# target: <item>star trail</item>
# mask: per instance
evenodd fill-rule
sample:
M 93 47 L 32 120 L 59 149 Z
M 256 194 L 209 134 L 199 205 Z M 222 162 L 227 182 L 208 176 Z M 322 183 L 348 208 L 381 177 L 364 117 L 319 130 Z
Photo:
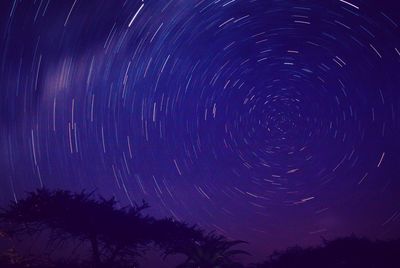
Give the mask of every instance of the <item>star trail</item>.
M 0 194 L 2 203 L 21 197 L 26 191 L 42 187 L 70 189 L 95 189 L 106 196 L 114 196 L 126 205 L 146 199 L 156 215 L 167 216 L 193 223 L 233 238 L 246 240 L 260 252 L 290 245 L 314 243 L 322 236 L 332 237 L 354 233 L 375 238 L 390 238 L 400 234 L 400 87 L 400 5 L 388 1 L 300 0 L 146 0 L 127 1 L 79 0 L 69 1 L 39 0 L 33 1 L 11 0 L 0 2 L 0 35 Z

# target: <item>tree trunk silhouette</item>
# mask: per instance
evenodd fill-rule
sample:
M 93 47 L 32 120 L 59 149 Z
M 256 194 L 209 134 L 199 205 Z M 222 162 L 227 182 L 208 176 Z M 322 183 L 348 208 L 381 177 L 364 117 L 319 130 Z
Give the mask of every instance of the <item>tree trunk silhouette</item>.
M 95 235 L 94 235 L 90 238 L 92 249 L 92 256 L 95 267 L 99 266 L 101 263 L 100 256 L 99 247 L 97 239 Z

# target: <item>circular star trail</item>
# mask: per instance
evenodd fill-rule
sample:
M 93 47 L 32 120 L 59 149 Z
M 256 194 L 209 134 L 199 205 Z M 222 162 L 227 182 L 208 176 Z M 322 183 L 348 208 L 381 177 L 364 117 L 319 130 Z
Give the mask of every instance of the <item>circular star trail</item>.
M 217 0 L 123 1 L 14 1 L 1 2 L 0 86 L 1 156 L 0 162 L 2 202 L 22 196 L 25 191 L 39 187 L 98 190 L 102 194 L 115 196 L 124 203 L 133 203 L 145 199 L 151 204 L 153 213 L 195 223 L 237 239 L 245 239 L 262 249 L 296 243 L 318 241 L 319 237 L 354 233 L 376 237 L 399 235 L 400 201 L 399 163 L 400 51 L 399 7 L 389 2 L 352 0 L 308 1 Z

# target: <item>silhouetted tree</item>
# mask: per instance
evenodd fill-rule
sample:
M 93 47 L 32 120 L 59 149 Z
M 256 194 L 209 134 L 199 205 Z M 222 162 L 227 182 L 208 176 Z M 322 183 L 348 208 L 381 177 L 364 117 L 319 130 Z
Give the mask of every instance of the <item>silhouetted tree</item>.
M 74 194 L 68 191 L 50 191 L 42 189 L 29 193 L 27 197 L 12 204 L 0 214 L 0 218 L 7 227 L 7 233 L 13 236 L 21 234 L 32 234 L 46 230 L 51 230 L 50 241 L 55 242 L 61 242 L 70 239 L 77 239 L 81 241 L 91 243 L 92 261 L 95 267 L 116 265 L 120 263 L 134 266 L 136 258 L 152 240 L 152 225 L 156 219 L 142 215 L 142 210 L 149 206 L 145 203 L 129 208 L 115 209 L 116 201 L 112 198 L 107 200 L 102 198 L 98 200 L 93 199 L 92 194 L 84 193 Z
M 277 252 L 271 255 L 269 259 L 263 263 L 252 266 L 258 268 L 317 268 L 321 267 L 332 268 L 396 268 L 400 267 L 400 240 L 388 241 L 371 241 L 367 239 L 351 236 L 349 237 L 336 239 L 331 241 L 324 240 L 322 246 L 305 248 L 297 247 L 290 248 L 285 251 Z
M 237 240 L 231 241 L 221 235 L 217 235 L 213 233 L 206 234 L 196 239 L 181 240 L 182 244 L 176 244 L 176 246 L 171 248 L 168 254 L 182 254 L 186 256 L 186 260 L 181 264 L 176 267 L 182 268 L 228 268 L 243 267 L 240 263 L 235 260 L 235 257 L 240 254 L 248 254 L 246 251 L 234 249 L 232 247 L 246 242 Z

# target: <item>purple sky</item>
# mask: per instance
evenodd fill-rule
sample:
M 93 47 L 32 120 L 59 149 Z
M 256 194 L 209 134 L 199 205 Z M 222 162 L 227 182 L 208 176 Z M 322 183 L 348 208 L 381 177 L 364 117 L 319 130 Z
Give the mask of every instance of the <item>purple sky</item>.
M 101 195 L 116 196 L 124 205 L 144 199 L 150 202 L 152 215 L 173 217 L 224 234 L 230 238 L 250 241 L 249 248 L 257 260 L 275 248 L 318 243 L 321 237 L 332 238 L 353 233 L 381 239 L 395 238 L 400 235 L 400 35 L 400 5 L 390 1 L 334 0 L 275 1 L 253 0 L 159 0 L 155 1 L 49 0 L 26 1 L 8 0 L 0 2 L 0 204 L 22 197 L 25 192 L 42 186 L 74 190 L 97 189 Z

